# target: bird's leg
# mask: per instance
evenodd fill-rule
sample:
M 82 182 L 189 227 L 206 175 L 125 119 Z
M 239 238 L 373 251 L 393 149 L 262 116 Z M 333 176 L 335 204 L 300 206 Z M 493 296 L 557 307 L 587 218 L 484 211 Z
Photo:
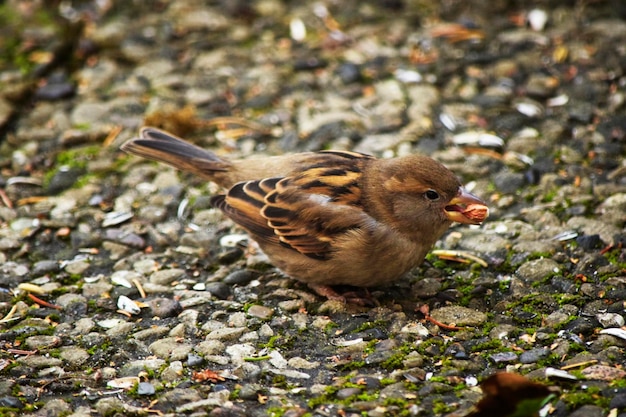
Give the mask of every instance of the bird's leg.
M 366 288 L 362 288 L 366 293 L 363 297 L 354 291 L 350 291 L 340 294 L 336 291 L 331 286 L 318 284 L 313 284 L 309 283 L 308 286 L 319 295 L 328 299 L 343 302 L 341 303 L 355 304 L 361 306 L 380 306 L 378 300 L 374 299 Z

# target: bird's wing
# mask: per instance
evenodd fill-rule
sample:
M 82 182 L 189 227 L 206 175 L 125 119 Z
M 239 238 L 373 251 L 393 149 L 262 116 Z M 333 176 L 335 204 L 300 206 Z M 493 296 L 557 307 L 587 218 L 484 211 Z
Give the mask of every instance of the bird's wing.
M 283 178 L 274 178 L 238 183 L 224 196 L 215 196 L 211 202 L 223 211 L 233 220 L 254 235 L 255 239 L 272 244 L 279 244 L 316 259 L 327 259 L 333 251 L 333 244 L 337 238 L 348 231 L 370 226 L 376 221 L 364 211 L 361 202 L 360 179 L 363 165 L 370 157 L 355 153 L 334 151 L 321 153 L 319 160 L 305 167 L 299 172 Z

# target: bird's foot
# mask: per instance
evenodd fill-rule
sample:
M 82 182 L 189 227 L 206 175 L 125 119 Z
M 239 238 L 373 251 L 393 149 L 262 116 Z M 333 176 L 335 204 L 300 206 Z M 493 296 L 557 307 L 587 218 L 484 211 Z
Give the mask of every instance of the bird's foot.
M 317 294 L 330 300 L 339 301 L 348 304 L 353 304 L 366 307 L 375 307 L 381 304 L 374 298 L 366 288 L 360 289 L 366 294 L 359 294 L 356 289 L 339 294 L 333 287 L 327 285 L 313 284 L 308 284 L 309 287 L 314 290 Z

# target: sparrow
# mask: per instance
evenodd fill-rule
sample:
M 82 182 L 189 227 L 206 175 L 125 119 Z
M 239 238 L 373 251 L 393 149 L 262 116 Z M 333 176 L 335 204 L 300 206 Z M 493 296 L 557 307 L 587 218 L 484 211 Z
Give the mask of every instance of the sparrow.
M 236 160 L 229 160 L 156 128 L 143 127 L 139 135 L 120 146 L 123 151 L 170 165 L 216 183 L 228 191 L 211 198 L 210 203 L 248 232 L 275 266 L 287 275 L 309 285 L 321 294 L 333 294 L 325 289 L 338 285 L 365 287 L 379 286 L 393 282 L 421 263 L 430 249 L 453 222 L 477 225 L 488 217 L 488 209 L 483 201 L 463 188 L 456 176 L 442 164 L 425 155 L 410 155 L 383 160 L 357 152 L 331 150 Z

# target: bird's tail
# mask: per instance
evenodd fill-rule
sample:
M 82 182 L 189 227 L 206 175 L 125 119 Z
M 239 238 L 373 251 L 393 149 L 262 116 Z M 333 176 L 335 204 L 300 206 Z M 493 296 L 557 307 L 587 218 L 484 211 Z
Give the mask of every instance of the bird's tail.
M 212 152 L 203 149 L 164 131 L 151 127 L 143 127 L 140 131 L 139 137 L 131 139 L 123 144 L 120 149 L 126 152 L 140 156 L 148 159 L 165 163 L 181 170 L 193 173 L 207 179 L 215 181 L 215 173 L 228 171 L 231 165 L 229 161 L 220 158 Z

